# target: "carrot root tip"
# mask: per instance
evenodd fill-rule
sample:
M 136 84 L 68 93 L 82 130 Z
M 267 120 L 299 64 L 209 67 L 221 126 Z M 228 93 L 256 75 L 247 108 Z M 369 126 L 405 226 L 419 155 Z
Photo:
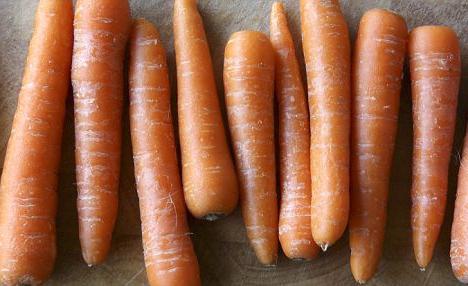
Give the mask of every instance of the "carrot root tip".
M 202 220 L 213 221 L 220 219 L 226 216 L 224 213 L 211 213 L 201 218 Z
M 368 281 L 362 280 L 356 280 L 357 283 L 362 285 L 363 284 L 364 284 Z
M 425 272 L 426 268 L 425 270 L 425 267 L 420 267 L 420 271 L 423 272 Z
M 326 252 L 329 246 L 329 244 L 327 243 L 323 243 L 325 244 L 320 244 L 320 248 L 321 248 L 323 252 Z
M 93 267 L 93 264 L 88 264 L 86 265 L 90 268 Z

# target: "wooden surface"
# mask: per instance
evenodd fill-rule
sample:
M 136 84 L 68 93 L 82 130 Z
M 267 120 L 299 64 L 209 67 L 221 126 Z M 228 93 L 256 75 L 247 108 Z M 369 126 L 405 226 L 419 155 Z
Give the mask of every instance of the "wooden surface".
M 433 261 L 425 272 L 420 272 L 414 259 L 412 250 L 409 214 L 410 202 L 412 136 L 409 82 L 406 73 L 401 102 L 399 128 L 388 209 L 388 222 L 383 256 L 378 273 L 367 285 L 458 285 L 452 274 L 449 257 L 449 238 L 459 160 L 460 143 L 463 136 L 468 92 L 468 0 L 347 0 L 341 2 L 353 39 L 361 16 L 368 8 L 379 7 L 391 9 L 406 17 L 409 28 L 426 24 L 442 24 L 452 26 L 458 33 L 463 52 L 463 73 L 455 144 L 450 175 L 449 196 L 445 222 Z M 47 285 L 147 285 L 141 246 L 139 212 L 134 180 L 129 135 L 128 112 L 124 114 L 124 136 L 119 214 L 111 255 L 104 265 L 94 268 L 87 268 L 81 257 L 77 231 L 76 196 L 74 165 L 73 121 L 72 102 L 69 97 L 64 140 L 62 162 L 60 170 L 58 225 L 58 258 L 55 273 Z M 265 268 L 258 264 L 248 244 L 239 210 L 233 215 L 220 221 L 212 223 L 191 220 L 191 230 L 201 268 L 203 285 L 355 285 L 349 267 L 349 250 L 347 236 L 318 259 L 307 263 L 289 261 L 281 254 L 277 268 Z M 1 0 L 0 5 L 0 136 L 0 163 L 3 164 L 6 145 L 16 105 L 28 43 L 31 35 L 34 12 L 37 0 Z M 213 57 L 220 97 L 222 101 L 222 71 L 224 46 L 231 32 L 243 29 L 252 29 L 268 32 L 269 14 L 272 0 L 199 0 L 199 7 L 204 20 Z M 154 22 L 159 28 L 168 51 L 173 93 L 175 99 L 174 55 L 172 41 L 172 0 L 131 0 L 133 17 L 145 17 Z M 286 6 L 298 48 L 300 43 L 298 0 L 287 0 Z

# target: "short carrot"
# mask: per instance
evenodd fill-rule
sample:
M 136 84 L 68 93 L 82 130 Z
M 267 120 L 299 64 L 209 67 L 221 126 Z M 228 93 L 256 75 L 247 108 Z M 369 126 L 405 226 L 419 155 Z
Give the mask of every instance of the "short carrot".
M 312 234 L 315 241 L 324 251 L 341 237 L 347 225 L 349 208 L 349 162 L 350 110 L 350 43 L 346 21 L 340 9 L 339 0 L 301 0 L 300 4 L 304 54 L 307 72 L 311 138 L 310 160 L 311 164 L 311 214 Z
M 179 132 L 181 148 L 183 183 L 186 205 L 194 217 L 210 220 L 214 220 L 227 215 L 233 211 L 237 205 L 238 199 L 238 184 L 234 166 L 228 146 L 219 104 L 209 48 L 204 29 L 202 19 L 197 9 L 197 0 L 175 0 L 174 7 L 174 35 L 177 69 L 178 105 Z
M 270 23 L 270 38 L 275 54 L 275 67 L 276 100 L 278 104 L 279 128 L 279 159 L 281 196 L 279 218 L 279 239 L 283 250 L 286 256 L 292 259 L 311 259 L 317 256 L 319 249 L 312 237 L 310 219 L 310 198 L 311 194 L 310 185 L 310 137 L 308 108 L 293 40 L 288 26 L 286 14 L 281 3 L 275 2 L 272 7 Z
M 432 258 L 434 248 L 438 238 L 445 211 L 449 164 L 450 160 L 455 126 L 460 74 L 460 51 L 457 36 L 450 28 L 441 26 L 424 26 L 414 29 L 409 35 L 409 53 L 413 108 L 413 130 L 414 134 L 413 153 L 413 177 L 411 194 L 412 200 L 411 218 L 412 224 L 414 253 L 419 266 L 423 269 L 428 265 Z
M 166 54 L 157 29 L 146 20 L 138 19 L 134 23 L 130 39 L 129 82 L 130 94 L 130 122 L 135 174 L 141 214 L 144 254 L 148 279 L 151 285 L 200 285 L 198 262 L 189 235 L 181 181 L 179 174 L 170 104 L 171 100 Z
M 117 213 L 121 144 L 121 124 L 123 93 L 123 68 L 125 48 L 130 27 L 130 14 L 128 0 L 77 0 L 76 7 L 74 28 L 74 43 L 72 67 L 72 81 L 74 92 L 76 157 L 76 173 L 78 193 L 77 204 L 79 220 L 79 232 L 83 258 L 88 265 L 95 265 L 103 262 L 108 254 Z
M 271 265 L 276 264 L 278 244 L 278 218 L 275 170 L 274 117 L 273 97 L 274 81 L 274 53 L 270 41 L 267 36 L 259 32 L 249 31 L 242 31 L 233 34 L 228 41 L 225 51 L 224 68 L 224 80 L 229 127 L 231 133 L 241 187 L 241 206 L 248 237 L 257 257 L 262 264 Z
M 0 285 L 40 285 L 52 274 L 56 256 L 56 228 L 55 221 L 57 206 L 57 197 L 58 171 L 61 153 L 61 146 L 66 100 L 69 91 L 73 36 L 73 9 L 71 0 L 40 0 L 38 4 L 35 19 L 35 23 L 16 111 L 8 144 L 1 181 L 0 202 Z
M 360 23 L 356 41 L 353 62 L 353 103 L 351 148 L 352 154 L 351 179 L 352 183 L 350 220 L 349 224 L 351 257 L 350 261 L 352 273 L 357 282 L 363 283 L 369 280 L 375 273 L 382 254 L 387 212 L 387 201 L 392 161 L 397 130 L 402 75 L 408 34 L 405 20 L 400 16 L 390 11 L 379 9 L 372 9 L 364 14 Z

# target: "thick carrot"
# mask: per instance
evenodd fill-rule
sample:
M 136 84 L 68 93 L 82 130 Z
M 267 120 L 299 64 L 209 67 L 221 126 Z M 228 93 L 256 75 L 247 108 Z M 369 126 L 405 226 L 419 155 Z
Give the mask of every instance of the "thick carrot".
M 33 32 L 17 107 L 8 144 L 1 183 L 0 200 L 0 285 L 17 285 L 21 284 L 36 285 L 43 283 L 52 273 L 56 256 L 56 230 L 55 221 L 57 205 L 57 196 L 56 192 L 58 181 L 57 175 L 61 153 L 61 145 L 66 99 L 69 87 L 73 37 L 73 12 L 72 1 L 56 0 L 41 0 L 38 4 Z
M 175 0 L 174 9 L 174 34 L 177 69 L 179 131 L 181 148 L 183 184 L 186 204 L 189 210 L 195 217 L 210 220 L 214 220 L 227 215 L 233 211 L 237 205 L 238 199 L 238 184 L 234 166 L 228 146 L 215 84 L 211 58 L 202 20 L 197 9 L 197 0 Z
M 307 71 L 311 137 L 311 178 L 312 197 L 311 214 L 312 234 L 315 242 L 321 246 L 324 251 L 341 237 L 347 225 L 349 208 L 349 155 L 350 115 L 350 43 L 346 21 L 341 12 L 338 0 L 300 0 L 304 53 Z
M 274 77 L 274 53 L 269 39 L 263 33 L 251 31 L 243 31 L 232 34 L 228 42 L 225 50 L 224 69 L 224 80 L 229 127 L 231 133 L 241 187 L 241 206 L 248 237 L 257 257 L 262 264 L 271 265 L 276 264 L 278 244 L 278 218 L 275 170 L 274 115 L 273 101 Z
M 270 38 L 275 54 L 275 67 L 276 100 L 278 104 L 279 128 L 280 183 L 281 195 L 279 218 L 279 238 L 283 250 L 286 256 L 292 259 L 310 259 L 317 256 L 319 249 L 312 238 L 310 220 L 310 199 L 311 195 L 310 184 L 310 137 L 308 109 L 293 40 L 288 26 L 286 14 L 281 3 L 275 2 L 272 7 L 270 23 Z
M 444 216 L 448 178 L 448 171 L 455 127 L 458 93 L 460 77 L 460 52 L 457 36 L 450 28 L 441 26 L 424 26 L 414 29 L 409 35 L 409 53 L 412 91 L 414 143 L 413 148 L 413 177 L 411 194 L 412 200 L 411 218 L 412 224 L 414 253 L 418 264 L 423 269 L 428 265 L 432 258 L 433 252 Z
M 74 92 L 76 149 L 76 171 L 78 194 L 77 204 L 79 219 L 79 233 L 83 257 L 88 265 L 95 265 L 104 261 L 109 251 L 113 229 L 117 213 L 121 144 L 121 124 L 123 93 L 123 65 L 125 48 L 130 26 L 129 4 L 127 0 L 77 0 L 74 28 L 75 36 L 72 67 L 72 81 Z
M 173 127 L 170 105 L 170 92 L 168 72 L 165 50 L 160 39 L 159 33 L 153 25 L 145 20 L 139 19 L 134 22 L 130 40 L 129 84 L 130 92 L 130 122 L 136 181 L 139 200 L 142 225 L 143 243 L 146 268 L 150 285 L 200 285 L 198 263 L 189 235 L 189 229 L 187 223 L 182 187 L 179 175 Z
M 351 175 L 352 179 L 350 225 L 351 270 L 356 281 L 363 283 L 370 279 L 376 271 L 382 252 L 386 221 L 387 201 L 391 167 L 397 130 L 401 84 L 408 32 L 405 21 L 402 17 L 390 11 L 379 9 L 374 9 L 364 13 L 359 26 L 353 60 L 353 105 L 352 128 L 352 158 Z

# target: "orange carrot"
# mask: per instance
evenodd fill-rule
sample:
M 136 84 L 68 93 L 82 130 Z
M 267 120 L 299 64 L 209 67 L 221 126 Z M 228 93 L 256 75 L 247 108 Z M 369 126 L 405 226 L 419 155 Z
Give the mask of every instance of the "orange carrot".
M 17 107 L 8 144 L 1 183 L 0 200 L 0 285 L 18 285 L 22 284 L 37 285 L 43 283 L 52 273 L 56 256 L 56 228 L 55 221 L 57 205 L 57 196 L 56 192 L 58 181 L 57 175 L 61 153 L 61 146 L 65 109 L 65 103 L 69 87 L 73 37 L 73 12 L 72 1 L 56 0 L 40 0 L 38 4 L 33 32 Z
M 413 107 L 413 127 L 414 137 L 413 158 L 412 207 L 411 214 L 414 252 L 418 264 L 423 269 L 428 265 L 432 258 L 433 252 L 444 216 L 448 178 L 448 171 L 455 127 L 457 103 L 460 75 L 460 52 L 457 36 L 450 28 L 439 26 L 424 26 L 414 29 L 409 35 L 409 52 Z
M 174 6 L 174 31 L 177 71 L 179 132 L 181 148 L 183 183 L 186 203 L 189 210 L 195 217 L 210 220 L 215 220 L 232 212 L 238 204 L 238 184 L 233 162 L 228 147 L 218 99 L 209 49 L 201 17 L 198 12 L 196 0 L 176 0 Z
M 304 53 L 307 71 L 311 137 L 311 148 L 310 152 L 312 201 L 311 212 L 312 235 L 316 243 L 320 245 L 324 251 L 341 237 L 347 225 L 349 208 L 349 150 L 350 120 L 350 43 L 346 21 L 341 12 L 338 0 L 300 0 Z
M 170 90 L 166 54 L 160 39 L 159 33 L 153 25 L 142 18 L 134 22 L 130 42 L 129 84 L 130 90 L 130 122 L 136 180 L 140 206 L 145 261 L 148 278 L 150 285 L 200 285 L 198 262 L 189 236 L 182 188 L 179 175 L 173 127 L 170 105 Z
M 281 198 L 279 221 L 279 239 L 285 255 L 292 259 L 311 259 L 318 255 L 319 248 L 312 239 L 310 220 L 310 149 L 310 139 L 309 120 L 306 100 L 299 67 L 292 37 L 288 27 L 286 15 L 282 3 L 274 2 L 271 13 L 270 38 L 275 53 L 276 93 L 276 99 L 278 103 L 279 127 L 280 180 Z
M 76 4 L 76 11 L 74 27 L 75 36 L 72 67 L 72 80 L 74 92 L 76 152 L 76 172 L 78 192 L 77 204 L 79 219 L 79 231 L 83 257 L 88 265 L 95 265 L 104 261 L 109 251 L 113 229 L 117 213 L 121 144 L 121 124 L 123 93 L 123 62 L 126 43 L 130 26 L 129 4 L 127 0 L 78 0 Z
M 248 237 L 257 257 L 262 264 L 271 265 L 276 264 L 278 244 L 278 216 L 276 190 L 275 165 L 273 93 L 274 85 L 274 53 L 269 39 L 263 33 L 251 31 L 241 31 L 233 34 L 229 40 L 225 49 L 224 70 L 224 80 L 228 118 L 241 187 L 241 206 Z
M 386 221 L 387 201 L 391 167 L 397 129 L 401 85 L 407 38 L 408 34 L 405 21 L 402 17 L 390 11 L 379 9 L 374 9 L 365 13 L 360 22 L 353 60 L 353 95 L 352 140 L 352 163 L 351 172 L 352 180 L 350 226 L 351 270 L 356 281 L 363 283 L 369 280 L 376 271 L 382 252 Z

